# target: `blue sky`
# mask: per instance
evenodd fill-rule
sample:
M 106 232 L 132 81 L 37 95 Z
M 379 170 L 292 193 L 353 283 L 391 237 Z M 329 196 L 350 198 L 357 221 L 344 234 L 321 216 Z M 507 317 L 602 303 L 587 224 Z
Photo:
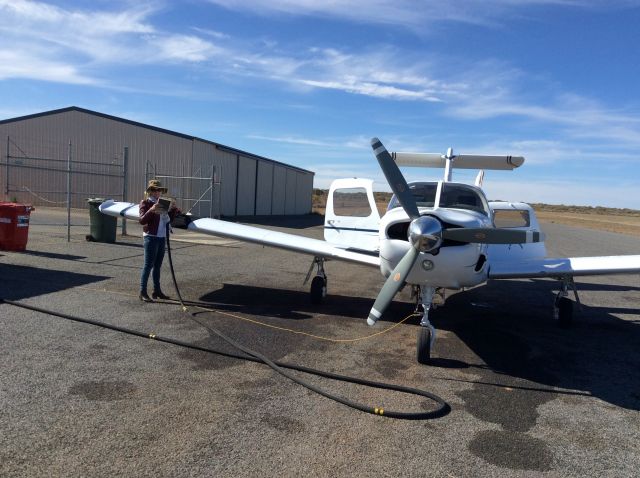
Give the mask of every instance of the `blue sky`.
M 0 0 L 0 119 L 75 105 L 204 138 L 315 171 L 317 187 L 328 187 L 332 178 L 354 176 L 374 178 L 378 190 L 388 190 L 368 142 L 377 135 L 391 151 L 446 152 L 524 155 L 526 165 L 513 172 L 486 172 L 485 189 L 491 199 L 640 208 L 640 0 L 427 0 L 419 1 L 397 0 L 240 0 L 44 2 Z M 407 179 L 439 179 L 442 173 L 438 170 L 403 168 Z M 453 178 L 472 182 L 476 172 L 460 171 Z

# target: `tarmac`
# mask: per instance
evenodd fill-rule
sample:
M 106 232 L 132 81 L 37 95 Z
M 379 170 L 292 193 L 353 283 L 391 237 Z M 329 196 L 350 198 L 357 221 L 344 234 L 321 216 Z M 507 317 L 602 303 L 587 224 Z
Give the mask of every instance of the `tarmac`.
M 374 268 L 332 261 L 327 263 L 328 295 L 321 305 L 312 305 L 304 282 L 312 257 L 183 231 L 172 236 L 174 267 L 182 296 L 191 304 L 185 313 L 175 301 L 140 302 L 137 297 L 142 254 L 140 226 L 128 220 L 127 233 L 113 244 L 85 241 L 89 228 L 88 210 L 73 210 L 70 242 L 67 240 L 66 211 L 39 207 L 32 215 L 26 252 L 0 251 L 0 298 L 229 352 L 234 350 L 210 331 L 212 327 L 273 359 L 358 377 L 428 390 L 442 397 L 452 409 L 445 417 L 424 421 L 399 420 L 363 413 L 313 393 L 259 364 L 183 348 L 0 303 L 0 476 L 315 476 L 395 476 L 492 477 L 638 476 L 640 465 L 640 277 L 636 275 L 576 279 L 582 306 L 571 329 L 559 329 L 551 315 L 557 284 L 552 280 L 498 280 L 453 295 L 431 315 L 438 334 L 431 366 L 419 365 L 415 359 L 417 323 L 407 291 L 401 293 L 375 328 L 367 327 L 365 318 L 384 280 Z M 639 254 L 640 248 L 634 237 L 543 223 L 550 256 Z M 401 411 L 433 409 L 434 404 L 426 399 L 295 373 L 302 378 L 349 399 Z M 244 222 L 321 239 L 321 217 L 312 215 L 300 217 L 239 218 Z M 176 297 L 166 258 L 162 280 L 164 292 Z

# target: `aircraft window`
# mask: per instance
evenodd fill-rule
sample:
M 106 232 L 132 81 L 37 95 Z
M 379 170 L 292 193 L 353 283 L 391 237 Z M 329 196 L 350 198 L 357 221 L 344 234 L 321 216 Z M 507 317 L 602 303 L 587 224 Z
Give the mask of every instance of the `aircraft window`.
M 417 206 L 422 207 L 434 207 L 435 199 L 437 188 L 437 183 L 415 183 L 413 184 L 409 184 L 409 188 L 416 202 Z M 389 210 L 401 206 L 396 196 L 393 195 L 387 208 Z
M 496 209 L 494 212 L 494 223 L 497 228 L 511 228 L 530 227 L 530 218 L 529 211 L 525 210 L 518 210 L 512 209 L 508 210 Z
M 336 216 L 359 217 L 366 217 L 370 216 L 372 212 L 365 188 L 345 188 L 341 189 L 336 189 L 333 194 L 333 211 Z
M 440 207 L 445 207 L 470 210 L 487 215 L 489 210 L 488 205 L 484 197 L 474 189 L 468 186 L 459 184 L 445 183 L 443 189 L 440 200 Z

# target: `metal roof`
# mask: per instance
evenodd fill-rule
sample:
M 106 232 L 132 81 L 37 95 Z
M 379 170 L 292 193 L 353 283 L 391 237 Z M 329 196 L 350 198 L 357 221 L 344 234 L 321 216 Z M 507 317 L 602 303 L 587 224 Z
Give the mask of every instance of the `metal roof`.
M 292 169 L 315 175 L 314 172 L 252 153 L 201 138 L 158 127 L 119 117 L 74 106 L 23 116 L 0 120 L 0 125 L 42 117 L 47 116 L 75 111 L 100 117 L 107 119 L 140 127 L 190 140 L 198 140 L 213 145 L 218 149 L 243 156 L 255 158 L 273 163 Z

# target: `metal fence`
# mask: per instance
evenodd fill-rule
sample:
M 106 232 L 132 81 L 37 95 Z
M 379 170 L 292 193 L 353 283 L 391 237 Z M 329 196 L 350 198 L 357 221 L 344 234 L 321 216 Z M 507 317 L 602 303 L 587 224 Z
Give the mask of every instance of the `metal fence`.
M 67 207 L 67 237 L 70 241 L 71 208 L 87 208 L 87 198 L 111 198 L 117 200 L 130 200 L 127 189 L 130 181 L 135 178 L 142 179 L 129 160 L 129 147 L 123 147 L 119 152 L 106 146 L 75 145 L 70 141 L 50 141 L 45 139 L 12 135 L 6 137 L 5 162 L 0 161 L 5 197 L 9 201 L 27 203 L 38 206 Z M 215 165 L 204 166 L 188 176 L 177 176 L 157 169 L 156 164 L 146 161 L 144 171 L 145 186 L 150 178 L 158 178 L 167 186 L 182 211 L 201 217 L 221 217 L 221 189 L 220 172 Z M 126 221 L 121 219 L 122 234 L 126 236 Z
M 175 198 L 177 206 L 184 212 L 200 217 L 220 218 L 221 212 L 221 200 L 220 196 L 221 184 L 218 172 L 214 164 L 209 168 L 201 168 L 196 171 L 193 176 L 179 176 L 164 174 L 156 168 L 155 164 L 147 161 L 145 168 L 145 177 L 147 182 L 153 178 L 159 179 Z
M 36 205 L 67 206 L 67 238 L 70 239 L 71 216 L 70 211 L 71 207 L 82 208 L 86 207 L 86 199 L 99 197 L 124 199 L 127 193 L 128 147 L 119 152 L 95 149 L 87 147 L 77 148 L 70 141 L 65 144 L 32 139 L 7 136 L 4 170 L 5 184 L 5 196 L 10 200 L 30 203 Z

